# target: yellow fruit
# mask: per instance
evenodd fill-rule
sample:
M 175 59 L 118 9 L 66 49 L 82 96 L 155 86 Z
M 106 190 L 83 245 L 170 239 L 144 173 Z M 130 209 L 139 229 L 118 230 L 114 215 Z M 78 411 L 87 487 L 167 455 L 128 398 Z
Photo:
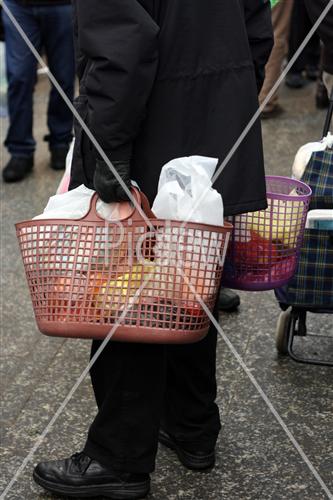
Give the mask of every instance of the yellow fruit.
M 302 202 L 279 201 L 277 205 L 272 206 L 266 211 L 255 212 L 249 215 L 249 229 L 254 231 L 259 234 L 262 238 L 272 241 L 279 241 L 287 246 L 294 247 L 299 233 L 303 214 L 303 210 Z
M 112 281 L 103 283 L 96 298 L 96 304 L 100 307 L 103 303 L 105 295 L 109 296 L 112 301 L 112 304 L 109 303 L 108 296 L 105 301 L 105 307 L 113 309 L 120 305 L 125 303 L 127 297 L 133 297 L 137 291 L 144 283 L 147 278 L 154 270 L 154 266 L 148 262 L 144 264 L 137 264 L 132 266 L 131 271 L 123 275 Z

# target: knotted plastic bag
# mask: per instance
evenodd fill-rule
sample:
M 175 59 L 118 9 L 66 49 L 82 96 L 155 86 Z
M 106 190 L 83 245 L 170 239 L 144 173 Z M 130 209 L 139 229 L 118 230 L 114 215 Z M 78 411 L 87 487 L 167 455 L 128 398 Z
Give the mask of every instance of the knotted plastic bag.
M 218 163 L 218 159 L 198 156 L 192 156 L 173 160 L 164 166 L 160 176 L 157 196 L 151 209 L 159 219 L 173 220 L 219 226 L 223 226 L 223 203 L 221 195 L 212 187 L 211 179 Z M 211 233 L 206 239 L 201 231 L 199 237 L 194 228 L 189 228 L 184 224 L 183 228 L 175 233 L 166 229 L 156 235 L 156 241 L 154 249 L 155 259 L 155 264 L 161 275 L 165 269 L 164 289 L 163 294 L 165 298 L 174 298 L 177 294 L 180 299 L 196 301 L 196 294 L 199 294 L 205 301 L 211 294 L 212 277 L 215 273 L 217 258 L 216 254 L 218 245 Z M 186 276 L 191 278 L 193 287 L 186 280 Z M 182 273 L 178 272 L 182 268 Z
M 192 222 L 223 226 L 223 203 L 221 195 L 212 187 L 211 179 L 218 163 L 217 159 L 199 156 L 193 156 L 175 159 L 171 161 L 163 167 L 160 176 L 157 196 L 151 209 L 158 218 L 170 220 L 188 221 Z
M 292 169 L 292 173 L 294 178 L 301 181 L 305 170 L 310 161 L 312 154 L 319 151 L 324 151 L 328 149 L 333 147 L 333 135 L 329 132 L 327 136 L 322 139 L 321 141 L 308 143 L 302 146 L 298 151 L 295 157 L 294 163 Z

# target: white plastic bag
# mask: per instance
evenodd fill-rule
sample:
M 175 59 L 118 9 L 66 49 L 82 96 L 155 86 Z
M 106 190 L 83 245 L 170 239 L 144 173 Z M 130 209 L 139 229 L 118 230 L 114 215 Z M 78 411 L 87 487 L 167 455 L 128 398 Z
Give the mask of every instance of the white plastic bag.
M 220 194 L 212 188 L 211 180 L 219 160 L 212 158 L 197 156 L 192 156 L 176 159 L 171 161 L 162 168 L 158 188 L 158 193 L 153 205 L 152 210 L 157 217 L 163 219 L 195 222 L 200 223 L 223 226 L 223 202 Z M 206 196 L 201 198 L 204 191 Z M 201 200 L 199 204 L 196 203 Z
M 318 142 L 313 142 L 303 145 L 298 151 L 295 158 L 292 170 L 293 177 L 298 180 L 301 179 L 313 153 L 319 151 L 323 151 L 329 148 L 333 148 L 333 135 L 329 132 L 327 136 Z
M 127 262 L 127 240 L 118 238 L 111 250 L 108 238 L 110 234 L 106 224 L 99 236 L 98 256 L 88 256 L 82 253 L 75 257 L 73 253 L 72 240 L 73 236 L 72 231 L 68 231 L 66 224 L 55 225 L 56 229 L 52 237 L 53 225 L 45 226 L 49 232 L 51 239 L 50 247 L 52 250 L 52 258 L 49 263 L 50 256 L 46 255 L 40 254 L 40 259 L 46 259 L 52 269 L 61 269 L 66 261 L 69 271 L 76 261 L 76 266 L 77 270 L 81 265 L 81 271 L 86 272 L 89 266 L 92 269 L 100 267 L 102 262 L 105 267 L 110 263 L 109 252 L 112 251 L 117 267 L 122 263 Z M 36 219 L 65 219 L 74 220 L 79 219 L 85 216 L 89 210 L 91 199 L 96 192 L 81 184 L 79 187 L 63 194 L 57 194 L 51 197 L 42 214 L 33 218 Z M 96 206 L 98 214 L 107 221 L 113 223 L 129 217 L 133 210 L 130 203 L 114 203 L 106 204 L 99 199 Z M 90 252 L 93 245 L 92 241 L 85 241 L 85 251 Z M 86 226 L 81 228 L 82 233 L 87 232 Z M 37 235 L 35 245 L 38 246 Z
M 85 216 L 89 209 L 91 198 L 95 192 L 83 185 L 81 185 L 77 188 L 62 194 L 57 194 L 51 197 L 43 213 L 33 218 L 35 219 L 79 219 Z M 116 221 L 126 217 L 131 213 L 129 204 L 123 204 L 114 203 L 106 204 L 99 199 L 97 202 L 97 212 L 102 218 L 108 221 Z
M 196 292 L 206 301 L 213 292 L 212 287 L 213 279 L 218 260 L 219 247 L 218 242 L 214 237 L 214 233 L 204 231 L 199 237 L 194 230 L 185 226 L 181 230 L 174 232 L 171 227 L 157 232 L 154 250 L 155 258 L 154 263 L 163 281 L 163 291 L 159 285 L 158 293 L 168 299 L 172 300 L 177 296 L 187 301 L 197 301 Z M 221 195 L 212 188 L 211 180 L 217 165 L 218 159 L 196 156 L 174 159 L 163 167 L 160 177 L 157 196 L 152 207 L 152 211 L 159 219 L 185 221 L 208 224 L 218 226 L 223 226 L 223 203 Z M 180 268 L 192 285 L 190 285 L 179 270 Z

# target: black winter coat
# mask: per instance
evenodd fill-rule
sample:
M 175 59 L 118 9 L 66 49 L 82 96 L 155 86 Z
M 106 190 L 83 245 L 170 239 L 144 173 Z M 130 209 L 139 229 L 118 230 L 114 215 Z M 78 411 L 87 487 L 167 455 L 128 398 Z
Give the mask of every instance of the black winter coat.
M 80 83 L 80 95 L 76 103 L 77 109 L 111 160 L 132 159 L 132 176 L 152 201 L 156 194 L 161 167 L 172 158 L 193 155 L 202 155 L 224 159 L 258 107 L 257 92 L 263 82 L 265 66 L 273 44 L 270 5 L 269 0 L 74 0 L 76 15 L 77 58 Z M 257 122 L 232 158 L 214 186 L 223 194 L 226 214 L 234 214 L 264 208 L 266 204 L 261 128 Z M 83 182 L 91 188 L 95 164 L 95 153 L 76 124 L 76 145 L 72 168 L 71 189 Z

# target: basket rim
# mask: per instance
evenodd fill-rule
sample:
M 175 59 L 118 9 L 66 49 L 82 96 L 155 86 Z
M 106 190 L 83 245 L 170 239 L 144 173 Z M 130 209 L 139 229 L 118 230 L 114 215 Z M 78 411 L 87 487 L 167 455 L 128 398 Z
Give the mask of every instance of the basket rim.
M 265 175 L 266 180 L 282 180 L 287 181 L 294 184 L 296 189 L 296 187 L 302 187 L 307 193 L 299 195 L 297 197 L 286 194 L 280 193 L 276 193 L 272 191 L 267 190 L 267 198 L 270 199 L 274 198 L 275 199 L 279 199 L 289 201 L 308 201 L 312 194 L 312 190 L 310 186 L 304 182 L 287 176 L 269 175 Z
M 28 219 L 15 223 L 15 227 L 17 231 L 25 227 L 47 225 L 58 225 L 60 224 L 86 226 L 104 226 L 105 222 L 111 225 L 118 226 L 119 222 L 110 222 L 103 220 L 99 223 L 86 221 L 85 219 L 55 219 Z M 184 228 L 206 230 L 211 232 L 224 233 L 232 232 L 234 226 L 226 219 L 224 219 L 224 226 L 217 226 L 203 223 L 187 222 L 179 221 L 171 219 L 148 219 L 154 225 L 165 225 L 170 222 L 171 226 L 179 227 L 184 225 Z M 135 222 L 129 227 L 134 227 L 144 223 L 144 221 L 140 222 Z

